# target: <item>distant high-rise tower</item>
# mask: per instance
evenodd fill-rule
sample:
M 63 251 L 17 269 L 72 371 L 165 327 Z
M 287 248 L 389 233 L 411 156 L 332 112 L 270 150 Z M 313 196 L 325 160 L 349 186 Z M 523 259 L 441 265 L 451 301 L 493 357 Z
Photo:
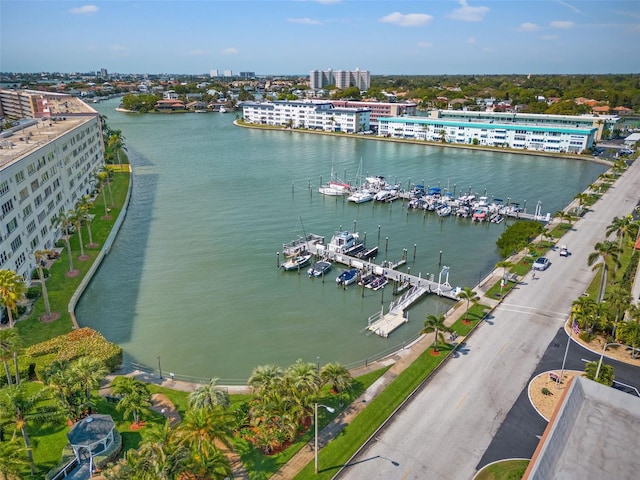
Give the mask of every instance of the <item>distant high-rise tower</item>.
M 370 71 L 362 71 L 357 68 L 355 71 L 346 71 L 338 70 L 334 71 L 330 69 L 325 71 L 312 70 L 310 73 L 310 86 L 312 90 L 318 90 L 330 85 L 335 85 L 336 88 L 343 89 L 354 86 L 364 91 L 368 90 L 370 83 Z
M 218 70 L 217 69 L 213 69 L 211 70 L 210 71 L 210 77 L 214 78 L 219 76 Z
M 108 77 L 108 73 L 106 68 L 101 68 L 100 73 L 100 77 L 102 78 L 106 78 Z

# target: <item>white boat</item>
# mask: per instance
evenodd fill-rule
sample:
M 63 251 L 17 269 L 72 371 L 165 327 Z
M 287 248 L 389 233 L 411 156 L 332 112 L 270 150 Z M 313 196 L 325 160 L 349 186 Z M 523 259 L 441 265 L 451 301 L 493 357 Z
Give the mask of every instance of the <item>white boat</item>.
M 320 277 L 326 274 L 330 270 L 332 266 L 331 262 L 324 260 L 316 262 L 308 269 L 308 273 L 309 277 Z
M 304 251 L 302 254 L 290 257 L 281 265 L 281 268 L 286 271 L 296 270 L 304 266 L 309 262 L 313 255 Z
M 443 217 L 451 215 L 452 211 L 452 208 L 448 205 L 443 205 L 437 210 L 437 214 L 442 217 Z
M 345 195 L 350 193 L 352 189 L 350 184 L 340 179 L 335 175 L 334 170 L 332 165 L 330 180 L 319 188 L 319 193 L 330 196 L 338 196 Z
M 341 273 L 336 279 L 336 283 L 340 285 L 346 286 L 352 284 L 357 280 L 358 274 L 358 269 L 349 269 L 351 270 L 346 270 Z
M 350 250 L 357 245 L 358 241 L 358 233 L 351 233 L 347 231 L 341 231 L 334 234 L 331 240 L 328 245 L 328 251 L 334 253 L 341 254 L 345 253 Z
M 373 195 L 370 191 L 366 190 L 360 190 L 351 194 L 347 199 L 349 201 L 356 203 L 356 204 L 365 203 L 373 200 Z

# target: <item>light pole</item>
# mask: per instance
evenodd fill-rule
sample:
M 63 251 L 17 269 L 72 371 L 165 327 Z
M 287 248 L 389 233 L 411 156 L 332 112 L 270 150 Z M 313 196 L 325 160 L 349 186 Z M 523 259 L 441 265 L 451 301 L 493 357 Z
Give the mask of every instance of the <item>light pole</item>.
M 607 347 L 611 345 L 623 345 L 621 344 L 616 342 L 612 342 L 610 343 L 605 343 L 599 359 L 598 364 L 594 378 L 595 381 L 599 380 L 598 379 L 602 364 L 604 355 Z
M 160 355 L 157 356 L 159 371 L 159 377 L 161 381 L 163 379 L 161 367 Z
M 318 406 L 325 408 L 329 413 L 334 413 L 335 409 L 331 407 L 322 404 L 314 403 L 314 413 L 315 435 L 315 473 L 318 474 Z

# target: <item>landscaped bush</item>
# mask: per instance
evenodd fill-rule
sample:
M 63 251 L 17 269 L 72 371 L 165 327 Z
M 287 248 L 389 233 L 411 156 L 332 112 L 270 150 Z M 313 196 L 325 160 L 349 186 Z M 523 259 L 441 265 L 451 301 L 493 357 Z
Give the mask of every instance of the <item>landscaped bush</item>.
M 45 355 L 51 354 L 55 354 L 54 360 L 72 360 L 84 356 L 90 356 L 98 360 L 101 360 L 110 371 L 114 371 L 122 362 L 122 348 L 119 346 L 107 341 L 101 334 L 94 330 L 89 328 L 82 328 L 29 347 L 25 353 L 29 356 L 35 358 Z
M 42 293 L 42 289 L 38 286 L 34 286 L 29 288 L 25 294 L 25 297 L 30 300 L 34 300 L 40 297 Z

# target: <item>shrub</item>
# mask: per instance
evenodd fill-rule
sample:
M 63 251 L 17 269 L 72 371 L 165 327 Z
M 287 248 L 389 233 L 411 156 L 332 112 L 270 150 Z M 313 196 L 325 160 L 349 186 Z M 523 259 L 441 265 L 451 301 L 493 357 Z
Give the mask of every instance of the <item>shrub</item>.
M 592 331 L 586 330 L 580 333 L 580 339 L 587 343 L 591 342 L 595 337 L 595 335 Z
M 41 287 L 37 286 L 34 286 L 29 288 L 25 294 L 25 297 L 30 300 L 34 300 L 40 297 L 42 293 Z
M 549 396 L 554 394 L 548 389 L 549 388 L 544 387 L 541 389 L 541 393 L 546 396 Z
M 65 335 L 59 336 L 47 341 L 31 346 L 26 350 L 26 354 L 31 357 L 36 358 L 45 355 L 54 354 L 53 360 L 72 360 L 84 356 L 90 356 L 98 360 L 101 360 L 110 371 L 114 371 L 122 362 L 122 348 L 119 346 L 107 341 L 101 334 L 94 330 L 89 328 L 81 328 L 72 331 Z M 36 366 L 36 373 L 38 373 L 38 366 Z

